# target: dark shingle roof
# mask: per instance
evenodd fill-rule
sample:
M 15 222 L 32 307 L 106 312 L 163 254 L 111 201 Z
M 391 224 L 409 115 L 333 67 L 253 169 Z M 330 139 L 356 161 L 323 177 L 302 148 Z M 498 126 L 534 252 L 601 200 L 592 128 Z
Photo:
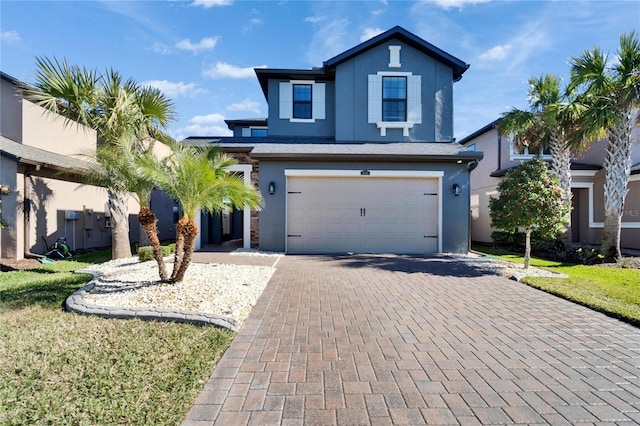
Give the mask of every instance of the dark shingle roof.
M 68 156 L 62 155 L 52 152 L 16 142 L 3 136 L 0 136 L 0 153 L 6 157 L 22 163 L 42 165 L 43 167 L 58 170 L 73 170 L 81 172 L 88 169 L 88 162 Z
M 222 137 L 218 138 L 190 137 L 182 142 L 197 145 L 219 145 L 223 151 L 232 152 L 242 151 L 250 153 L 253 158 L 311 158 L 318 159 L 322 158 L 345 159 L 408 160 L 416 159 L 429 160 L 458 160 L 469 161 L 483 158 L 483 153 L 472 151 L 457 143 L 413 142 L 380 143 L 372 142 L 336 142 L 331 138 L 246 138 Z

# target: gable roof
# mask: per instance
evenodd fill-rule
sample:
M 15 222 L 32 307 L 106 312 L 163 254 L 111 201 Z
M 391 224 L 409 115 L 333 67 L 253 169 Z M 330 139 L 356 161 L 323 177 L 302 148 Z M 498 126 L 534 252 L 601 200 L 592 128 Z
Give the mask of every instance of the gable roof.
M 470 65 L 444 51 L 414 34 L 399 26 L 396 26 L 324 62 L 323 66 L 310 69 L 280 69 L 258 68 L 254 69 L 265 97 L 268 98 L 268 79 L 290 79 L 330 81 L 334 79 L 336 66 L 348 60 L 392 39 L 397 39 L 409 45 L 423 53 L 450 67 L 453 71 L 453 82 L 458 81 L 462 78 L 462 74 L 468 69 Z
M 471 141 L 485 133 L 495 128 L 499 127 L 500 121 L 501 123 L 502 118 L 499 118 L 477 130 L 465 137 L 458 142 L 463 145 Z
M 399 26 L 396 26 L 336 56 L 324 62 L 324 69 L 334 68 L 338 65 L 366 51 L 386 42 L 391 39 L 398 39 L 413 47 L 419 51 L 447 65 L 453 69 L 454 82 L 462 79 L 462 74 L 468 69 L 470 65 L 444 51 L 414 34 Z

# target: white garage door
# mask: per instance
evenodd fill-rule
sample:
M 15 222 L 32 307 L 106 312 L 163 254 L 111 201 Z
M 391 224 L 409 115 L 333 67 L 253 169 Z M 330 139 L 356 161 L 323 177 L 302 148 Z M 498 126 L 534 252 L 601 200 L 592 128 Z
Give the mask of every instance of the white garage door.
M 438 196 L 439 180 L 433 178 L 383 177 L 365 176 L 359 177 L 289 176 L 287 180 L 287 251 L 293 253 L 432 253 L 438 251 Z

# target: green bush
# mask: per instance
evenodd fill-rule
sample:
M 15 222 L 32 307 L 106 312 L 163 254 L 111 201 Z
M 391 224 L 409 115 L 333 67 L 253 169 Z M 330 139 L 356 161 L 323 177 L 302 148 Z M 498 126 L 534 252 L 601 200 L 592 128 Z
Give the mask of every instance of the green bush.
M 153 251 L 153 247 L 148 246 L 138 248 L 138 253 L 139 261 L 142 262 L 154 260 Z M 162 246 L 162 250 L 163 256 L 169 256 L 175 253 L 175 243 L 170 244 Z

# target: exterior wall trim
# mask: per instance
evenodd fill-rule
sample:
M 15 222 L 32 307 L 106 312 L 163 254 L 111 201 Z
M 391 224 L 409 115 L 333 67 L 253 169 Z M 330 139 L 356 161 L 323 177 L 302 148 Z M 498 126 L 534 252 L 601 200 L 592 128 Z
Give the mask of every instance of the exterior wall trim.
M 604 222 L 594 222 L 594 207 L 593 203 L 594 197 L 594 183 L 576 182 L 572 182 L 571 188 L 588 188 L 588 201 L 589 209 L 588 213 L 589 217 L 589 228 L 604 228 Z M 626 229 L 640 229 L 640 222 L 621 222 L 621 228 Z M 640 175 L 638 178 L 633 180 L 640 180 Z
M 395 170 L 367 170 L 368 175 L 362 175 L 363 170 L 332 170 L 310 169 L 285 169 L 285 176 L 303 176 L 312 177 L 316 176 L 337 177 L 356 177 L 360 176 L 365 177 L 371 176 L 376 177 L 404 177 L 427 178 L 441 178 L 445 175 L 443 171 Z
M 444 175 L 444 171 L 394 170 L 366 170 L 370 174 L 362 175 L 363 170 L 331 170 L 295 169 L 285 169 L 286 182 L 285 193 L 288 193 L 288 177 L 359 177 L 363 178 L 372 177 L 403 178 L 438 178 L 438 239 L 437 246 L 438 253 L 442 253 L 442 235 L 443 213 L 443 193 L 442 182 Z M 287 236 L 288 224 L 288 198 L 285 198 L 285 224 L 284 228 L 285 238 L 285 253 L 288 253 L 288 240 Z

